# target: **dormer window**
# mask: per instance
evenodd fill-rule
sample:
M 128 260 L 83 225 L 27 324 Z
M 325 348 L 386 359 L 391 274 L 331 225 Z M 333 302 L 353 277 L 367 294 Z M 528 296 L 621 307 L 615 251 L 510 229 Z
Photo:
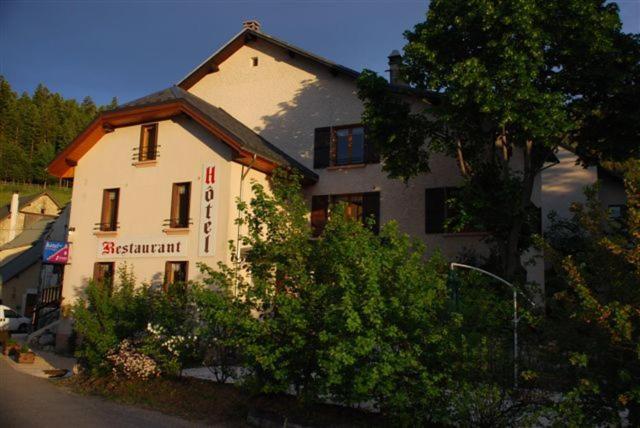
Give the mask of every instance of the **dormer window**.
M 139 162 L 156 160 L 157 154 L 157 143 L 158 123 L 154 124 L 144 125 L 141 128 L 141 132 L 139 149 L 138 154 L 138 160 Z

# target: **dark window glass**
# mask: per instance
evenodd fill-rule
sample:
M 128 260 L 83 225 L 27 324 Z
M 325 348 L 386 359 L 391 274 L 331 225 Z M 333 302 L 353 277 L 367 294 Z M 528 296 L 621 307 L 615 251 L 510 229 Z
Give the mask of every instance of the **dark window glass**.
M 356 220 L 362 220 L 363 216 L 363 194 L 351 194 L 349 195 L 336 195 L 332 197 L 332 202 L 335 206 L 340 203 L 345 203 L 345 217 Z
M 95 282 L 101 283 L 110 287 L 114 286 L 113 285 L 115 270 L 115 262 L 100 262 L 94 264 L 94 274 L 93 278 Z
M 157 131 L 158 127 L 156 123 L 151 125 L 146 125 L 142 126 L 141 131 L 140 143 L 139 150 L 138 160 L 140 161 L 155 160 L 157 156 Z
M 191 183 L 174 183 L 172 191 L 172 199 L 171 210 L 170 227 L 175 228 L 189 228 L 190 202 L 190 197 Z
M 105 189 L 103 192 L 103 198 L 100 228 L 101 231 L 116 231 L 118 224 L 119 193 L 119 189 Z
M 187 282 L 188 278 L 187 279 L 188 262 L 184 261 L 170 261 L 166 262 L 165 269 L 165 282 L 164 280 L 165 289 L 170 285 L 177 283 L 183 283 Z
M 314 236 L 319 236 L 322 232 L 327 222 L 331 206 L 341 203 L 345 203 L 345 217 L 358 220 L 370 227 L 377 234 L 379 230 L 380 214 L 380 192 L 366 192 L 368 193 L 336 195 L 316 195 L 312 197 L 312 203 L 311 222 Z
M 20 316 L 14 311 L 10 309 L 6 309 L 4 310 L 5 318 L 19 318 Z
M 365 139 L 364 128 L 361 126 L 354 126 L 350 127 L 342 127 L 334 129 L 332 138 L 333 148 L 331 151 L 332 155 L 332 165 L 338 165 L 360 164 L 365 161 L 364 155 L 365 151 Z
M 459 193 L 459 189 L 454 187 L 442 187 L 426 189 L 425 196 L 425 225 L 426 233 L 443 233 L 447 232 L 446 228 L 448 220 L 456 219 L 459 214 L 455 206 L 452 206 L 452 200 L 456 198 L 457 194 Z M 471 229 L 464 231 L 471 232 Z

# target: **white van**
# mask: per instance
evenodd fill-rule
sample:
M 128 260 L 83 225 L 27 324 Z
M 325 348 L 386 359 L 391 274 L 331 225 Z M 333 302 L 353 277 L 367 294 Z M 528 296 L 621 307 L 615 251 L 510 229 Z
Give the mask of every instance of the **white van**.
M 29 318 L 19 315 L 16 311 L 8 307 L 9 306 L 0 305 L 0 330 L 16 331 L 20 333 L 28 333 L 31 322 Z

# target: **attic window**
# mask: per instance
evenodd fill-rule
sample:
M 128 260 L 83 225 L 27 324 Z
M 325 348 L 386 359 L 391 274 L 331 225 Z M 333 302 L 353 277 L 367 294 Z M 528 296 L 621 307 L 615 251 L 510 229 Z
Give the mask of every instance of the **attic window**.
M 252 65 L 253 67 L 257 67 L 258 65 L 258 57 L 252 57 Z

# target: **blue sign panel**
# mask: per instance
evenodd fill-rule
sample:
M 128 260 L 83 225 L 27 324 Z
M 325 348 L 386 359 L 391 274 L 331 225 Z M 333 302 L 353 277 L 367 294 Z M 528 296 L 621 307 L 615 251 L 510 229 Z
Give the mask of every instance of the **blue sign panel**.
M 43 254 L 43 261 L 46 263 L 65 264 L 68 262 L 69 250 L 69 245 L 67 242 L 51 241 L 45 241 L 45 244 Z

